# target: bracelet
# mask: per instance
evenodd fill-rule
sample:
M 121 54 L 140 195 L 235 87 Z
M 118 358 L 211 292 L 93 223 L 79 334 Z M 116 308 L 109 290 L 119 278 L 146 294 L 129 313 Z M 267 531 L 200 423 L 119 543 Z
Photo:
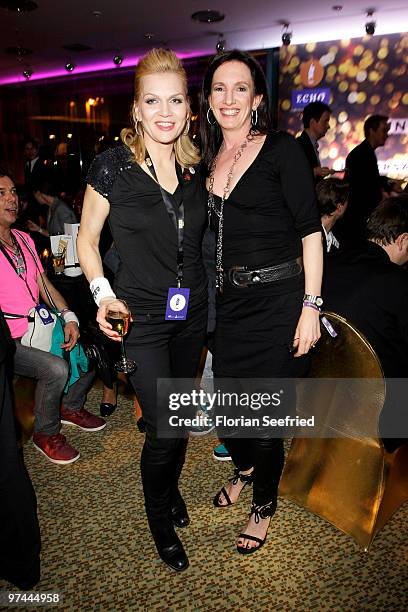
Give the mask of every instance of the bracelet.
M 320 313 L 321 311 L 321 309 L 314 303 L 306 300 L 304 301 L 303 302 L 303 307 L 308 307 L 312 308 Z
M 79 326 L 79 321 L 77 317 L 74 312 L 69 310 L 70 309 L 66 309 L 63 313 L 61 313 L 63 317 L 65 323 L 74 322 Z
M 116 296 L 112 289 L 108 280 L 104 277 L 97 277 L 90 282 L 90 289 L 94 300 L 97 306 L 99 307 L 101 300 L 107 297 L 111 297 L 115 300 Z

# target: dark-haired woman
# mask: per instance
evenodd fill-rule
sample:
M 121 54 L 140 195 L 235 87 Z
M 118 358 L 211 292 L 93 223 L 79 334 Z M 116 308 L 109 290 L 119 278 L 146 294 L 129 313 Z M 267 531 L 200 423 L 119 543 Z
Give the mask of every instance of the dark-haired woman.
M 319 218 L 315 202 L 313 182 L 304 154 L 294 139 L 286 133 L 270 131 L 268 92 L 264 74 L 258 62 L 249 55 L 239 51 L 232 51 L 212 59 L 205 76 L 202 90 L 201 127 L 204 156 L 208 169 L 207 183 L 209 215 L 217 237 L 216 261 L 218 290 L 214 358 L 215 377 L 224 379 L 287 378 L 302 375 L 305 355 L 320 337 L 319 311 L 322 269 L 322 242 Z M 283 441 L 262 430 L 256 439 L 241 439 L 239 431 L 224 440 L 236 467 L 234 475 L 214 498 L 215 507 L 226 507 L 236 502 L 244 486 L 253 483 L 253 500 L 249 520 L 237 543 L 237 550 L 243 554 L 253 553 L 264 544 L 271 517 L 276 509 L 278 485 L 284 462 Z

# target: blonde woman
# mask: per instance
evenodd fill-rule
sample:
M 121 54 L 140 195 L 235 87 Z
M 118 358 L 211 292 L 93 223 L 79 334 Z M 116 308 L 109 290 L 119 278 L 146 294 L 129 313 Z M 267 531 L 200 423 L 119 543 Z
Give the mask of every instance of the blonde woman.
M 174 570 L 180 571 L 188 568 L 188 559 L 174 528 L 187 526 L 189 521 L 186 507 L 177 486 L 184 460 L 187 439 L 164 439 L 157 435 L 157 419 L 161 412 L 156 395 L 157 378 L 194 378 L 205 336 L 207 299 L 205 274 L 201 257 L 201 242 L 206 223 L 206 213 L 201 182 L 196 171 L 199 155 L 188 134 L 190 112 L 185 71 L 173 51 L 154 49 L 141 59 L 136 69 L 134 100 L 132 110 L 133 127 L 122 131 L 122 146 L 106 151 L 97 157 L 90 168 L 78 242 L 80 260 L 98 307 L 97 320 L 102 331 L 113 340 L 121 340 L 106 319 L 107 308 L 131 313 L 133 323 L 126 339 L 127 356 L 138 363 L 138 368 L 130 377 L 146 422 L 146 437 L 141 459 L 141 471 L 148 522 L 160 557 Z M 104 276 L 98 246 L 100 233 L 107 216 L 121 262 L 113 290 Z M 190 300 L 185 318 L 174 320 L 169 309 L 171 293 L 169 288 L 176 288 Z

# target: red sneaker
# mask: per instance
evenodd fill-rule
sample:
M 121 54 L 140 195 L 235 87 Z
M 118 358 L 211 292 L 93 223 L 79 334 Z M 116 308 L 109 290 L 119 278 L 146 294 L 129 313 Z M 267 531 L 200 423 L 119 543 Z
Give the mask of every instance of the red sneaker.
M 80 453 L 74 448 L 68 444 L 65 437 L 61 434 L 57 434 L 50 436 L 40 433 L 33 433 L 33 443 L 35 447 L 49 459 L 52 463 L 63 465 L 73 463 L 80 457 Z
M 92 414 L 82 407 L 79 411 L 71 411 L 61 406 L 61 423 L 68 425 L 75 426 L 85 431 L 93 432 L 94 431 L 100 431 L 106 427 L 106 421 L 100 417 Z

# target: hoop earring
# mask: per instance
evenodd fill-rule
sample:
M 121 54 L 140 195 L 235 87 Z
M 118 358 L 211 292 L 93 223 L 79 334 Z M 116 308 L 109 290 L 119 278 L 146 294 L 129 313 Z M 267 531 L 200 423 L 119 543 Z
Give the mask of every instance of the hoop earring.
M 253 127 L 257 127 L 256 126 L 258 122 L 258 113 L 257 108 L 255 109 L 253 109 L 251 113 L 251 123 Z
M 139 132 L 138 127 L 140 122 L 140 124 L 143 122 L 139 121 L 136 121 L 135 124 L 135 131 L 138 136 L 141 137 L 143 134 Z
M 212 124 L 209 117 L 210 110 L 213 113 L 213 111 L 211 107 L 209 107 L 206 114 L 207 121 L 210 126 L 213 126 L 217 124 L 217 122 L 215 118 L 214 114 L 213 114 L 214 118 L 214 122 Z
M 183 136 L 187 136 L 189 134 L 190 126 L 190 119 L 188 116 L 185 127 L 182 134 Z

